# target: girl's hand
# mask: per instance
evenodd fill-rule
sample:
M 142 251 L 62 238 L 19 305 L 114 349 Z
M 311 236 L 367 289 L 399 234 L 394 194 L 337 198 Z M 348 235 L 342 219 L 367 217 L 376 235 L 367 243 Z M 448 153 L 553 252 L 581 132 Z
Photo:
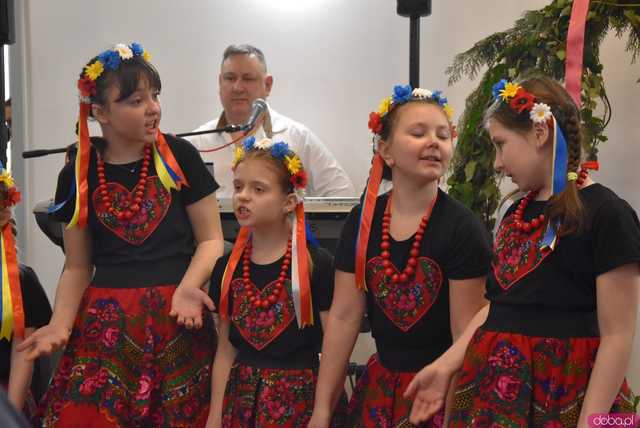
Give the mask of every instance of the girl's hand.
M 43 355 L 48 355 L 62 348 L 67 344 L 71 331 L 65 327 L 50 323 L 42 327 L 37 330 L 16 347 L 17 352 L 28 351 L 27 360 L 34 360 Z
M 416 374 L 404 393 L 404 398 L 414 398 L 409 420 L 413 424 L 417 424 L 427 421 L 437 413 L 444 405 L 454 372 L 439 365 L 437 360 L 435 362 L 425 367 Z
M 201 288 L 195 288 L 179 286 L 173 294 L 170 316 L 177 318 L 177 323 L 184 326 L 188 329 L 194 328 L 198 329 L 202 327 L 203 323 L 203 319 L 202 314 L 204 305 L 210 311 L 215 310 L 215 305 L 208 295 Z

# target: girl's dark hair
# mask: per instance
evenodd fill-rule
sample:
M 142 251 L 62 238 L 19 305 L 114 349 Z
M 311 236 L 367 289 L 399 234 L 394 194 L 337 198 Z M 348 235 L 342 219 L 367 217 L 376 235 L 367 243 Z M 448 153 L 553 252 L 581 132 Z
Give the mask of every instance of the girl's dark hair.
M 141 80 L 145 80 L 151 88 L 161 90 L 161 82 L 159 74 L 155 67 L 144 59 L 141 55 L 137 55 L 127 60 L 122 60 L 119 66 L 116 70 L 111 70 L 105 67 L 104 71 L 96 81 L 96 95 L 91 96 L 91 102 L 100 105 L 105 105 L 107 101 L 107 91 L 113 84 L 118 87 L 120 92 L 117 101 L 122 101 L 128 97 L 137 90 Z M 96 56 L 89 61 L 87 66 L 93 63 L 99 58 Z M 84 72 L 84 68 L 81 76 L 81 78 Z
M 446 118 L 447 115 L 438 102 L 432 99 L 413 99 L 407 102 L 397 105 L 392 105 L 387 114 L 382 117 L 381 122 L 382 128 L 379 137 L 383 140 L 387 141 L 391 135 L 395 126 L 399 112 L 403 107 L 411 103 L 420 103 L 429 104 L 437 106 L 441 109 Z M 383 167 L 383 174 L 382 178 L 386 180 L 391 180 L 392 177 L 391 170 L 385 163 Z
M 536 102 L 548 104 L 566 139 L 568 152 L 567 172 L 578 172 L 581 160 L 583 139 L 579 111 L 573 100 L 564 88 L 557 81 L 545 76 L 532 76 L 518 83 L 536 98 Z M 568 181 L 564 190 L 551 198 L 545 210 L 546 216 L 553 226 L 558 225 L 557 229 L 558 237 L 578 232 L 582 229 L 584 221 L 584 211 L 578 193 L 576 180 Z M 520 114 L 509 106 L 508 102 L 495 102 L 487 111 L 484 118 L 485 124 L 491 119 L 495 119 L 507 128 L 524 134 L 532 130 L 533 126 L 528 111 Z

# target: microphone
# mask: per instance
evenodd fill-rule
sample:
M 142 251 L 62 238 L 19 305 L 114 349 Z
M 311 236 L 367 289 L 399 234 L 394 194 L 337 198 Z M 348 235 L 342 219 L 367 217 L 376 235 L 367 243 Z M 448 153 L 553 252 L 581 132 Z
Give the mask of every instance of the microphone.
M 267 105 L 265 100 L 261 98 L 257 98 L 257 99 L 253 101 L 251 114 L 249 118 L 246 123 L 242 126 L 241 130 L 246 132 L 254 128 L 259 116 L 265 111 L 267 110 Z

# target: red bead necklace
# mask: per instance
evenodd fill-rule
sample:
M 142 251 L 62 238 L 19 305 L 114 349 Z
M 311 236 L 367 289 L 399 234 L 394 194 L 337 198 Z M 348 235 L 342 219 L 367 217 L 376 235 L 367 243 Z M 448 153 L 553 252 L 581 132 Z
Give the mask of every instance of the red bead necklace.
M 405 283 L 411 279 L 415 274 L 415 270 L 418 262 L 418 258 L 422 240 L 432 211 L 437 199 L 437 192 L 430 205 L 421 220 L 414 238 L 410 252 L 410 256 L 405 267 L 400 274 L 394 272 L 392 266 L 390 250 L 390 232 L 391 210 L 391 204 L 392 194 L 389 195 L 383 216 L 382 227 L 382 239 L 380 245 L 382 263 L 385 270 L 384 275 L 391 278 L 392 283 Z
M 525 233 L 530 233 L 542 226 L 545 222 L 546 218 L 544 214 L 541 214 L 528 222 L 524 221 L 523 218 L 524 212 L 531 200 L 533 200 L 538 193 L 538 191 L 532 191 L 527 193 L 523 199 L 519 203 L 514 214 L 514 224 L 517 229 Z M 583 168 L 581 168 L 578 175 L 578 179 L 576 181 L 577 188 L 582 188 L 582 187 L 588 176 L 588 172 Z
M 282 292 L 284 280 L 287 278 L 287 274 L 291 263 L 292 245 L 291 238 L 289 238 L 287 245 L 287 249 L 283 260 L 278 278 L 270 294 L 264 299 L 260 299 L 260 296 L 255 294 L 253 290 L 254 286 L 251 284 L 250 275 L 250 261 L 252 249 L 252 244 L 250 240 L 246 246 L 243 255 L 242 277 L 243 275 L 244 288 L 251 304 L 256 308 L 268 309 L 277 302 L 280 294 Z
M 141 169 L 138 182 L 134 187 L 127 197 L 122 209 L 118 210 L 114 207 L 107 188 L 107 182 L 105 176 L 105 170 L 103 158 L 98 154 L 97 163 L 98 182 L 99 182 L 98 190 L 103 204 L 107 209 L 109 213 L 115 215 L 119 221 L 129 221 L 140 209 L 140 204 L 144 195 L 144 189 L 148 173 L 151 154 L 151 144 L 147 143 L 144 147 L 144 152 Z

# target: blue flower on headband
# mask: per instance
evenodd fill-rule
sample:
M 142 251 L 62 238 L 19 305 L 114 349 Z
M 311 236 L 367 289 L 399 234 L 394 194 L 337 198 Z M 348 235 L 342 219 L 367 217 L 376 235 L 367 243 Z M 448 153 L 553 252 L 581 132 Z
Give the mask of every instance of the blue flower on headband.
M 442 95 L 442 91 L 438 90 L 436 91 L 434 91 L 432 95 L 432 99 L 437 102 L 438 102 L 439 105 L 442 106 L 446 105 L 448 102 L 447 98 Z
M 507 81 L 506 79 L 501 79 L 500 81 L 493 86 L 492 93 L 494 99 L 498 99 L 500 96 L 501 91 L 506 87 Z
M 253 149 L 255 142 L 255 138 L 254 136 L 250 136 L 244 140 L 243 145 L 245 151 L 249 151 Z
M 139 56 L 143 54 L 144 50 L 142 46 L 138 43 L 136 42 L 132 42 L 134 43 L 131 43 L 130 47 L 134 55 L 135 56 Z
M 117 70 L 120 64 L 121 60 L 120 55 L 117 51 L 113 50 L 108 50 L 101 53 L 98 58 L 104 65 L 108 69 L 113 71 Z
M 412 96 L 412 87 L 409 85 L 395 85 L 393 92 L 393 99 L 392 97 L 394 103 L 401 103 L 406 102 L 410 100 Z
M 271 149 L 271 155 L 275 158 L 280 159 L 278 160 L 283 160 L 286 155 L 287 155 L 289 151 L 289 147 L 287 143 L 283 142 L 278 142 L 273 145 Z

